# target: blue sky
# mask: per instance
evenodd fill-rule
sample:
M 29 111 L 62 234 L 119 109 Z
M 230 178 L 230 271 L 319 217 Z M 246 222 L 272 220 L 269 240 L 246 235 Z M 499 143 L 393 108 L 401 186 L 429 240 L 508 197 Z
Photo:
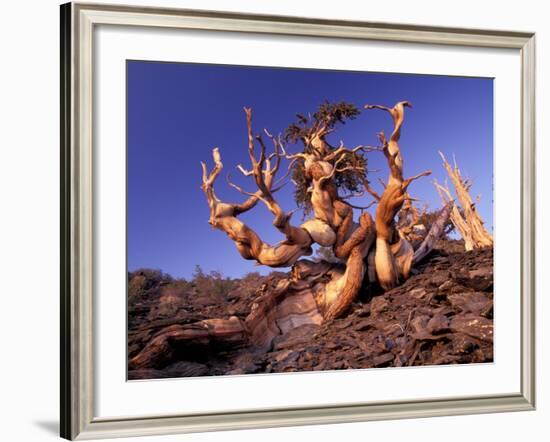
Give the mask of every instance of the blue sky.
M 256 190 L 250 178 L 241 177 L 235 167 L 239 163 L 247 164 L 246 122 L 243 107 L 253 107 L 254 130 L 259 133 L 264 127 L 273 133 L 282 132 L 295 118 L 296 113 L 313 113 L 323 101 L 348 101 L 360 108 L 367 103 L 393 106 L 396 101 L 410 100 L 414 107 L 407 110 L 400 145 L 404 159 L 405 176 L 411 176 L 427 169 L 432 169 L 432 176 L 415 181 L 410 188 L 411 195 L 434 209 L 442 207 L 432 181 L 434 177 L 444 182 L 446 175 L 437 152 L 441 149 L 451 161 L 454 154 L 464 176 L 473 179 L 472 195 L 482 195 L 478 209 L 490 230 L 493 225 L 493 83 L 492 79 L 377 73 L 129 61 L 127 66 L 128 230 L 128 270 L 145 267 L 160 269 L 176 277 L 189 278 L 197 264 L 207 271 L 216 270 L 227 276 L 238 277 L 250 271 L 270 272 L 269 268 L 255 266 L 255 262 L 243 260 L 223 232 L 212 229 L 208 222 L 208 206 L 200 188 L 201 176 L 200 161 L 206 160 L 211 168 L 211 149 L 219 146 L 225 169 L 216 184 L 216 191 L 221 199 L 232 202 L 241 201 L 244 197 L 226 184 L 225 174 L 230 171 L 233 180 L 249 190 Z M 342 139 L 350 148 L 360 144 L 376 145 L 379 130 L 391 134 L 392 124 L 388 114 L 370 109 L 338 129 L 328 140 L 334 145 Z M 266 242 L 275 243 L 283 238 L 272 226 L 272 215 L 260 204 L 242 217 Z M 382 153 L 368 153 L 369 169 L 382 169 L 369 175 L 376 188 L 378 178 L 386 179 L 388 172 Z M 291 182 L 277 194 L 277 199 L 286 210 L 294 209 Z M 372 200 L 368 196 L 353 200 L 356 205 L 366 204 Z M 288 146 L 291 152 L 299 151 L 300 145 Z M 294 222 L 299 223 L 302 213 L 295 213 Z

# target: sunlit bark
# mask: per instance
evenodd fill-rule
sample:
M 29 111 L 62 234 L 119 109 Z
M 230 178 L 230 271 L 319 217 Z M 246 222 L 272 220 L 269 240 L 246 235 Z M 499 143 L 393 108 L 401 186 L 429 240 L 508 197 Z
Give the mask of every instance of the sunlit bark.
M 407 190 L 411 182 L 430 173 L 426 171 L 409 178 L 403 177 L 403 159 L 399 145 L 404 116 L 404 107 L 411 107 L 409 102 L 401 101 L 392 108 L 378 105 L 365 105 L 366 109 L 380 109 L 389 113 L 394 123 L 394 129 L 388 141 L 383 133 L 379 134 L 381 147 L 365 147 L 347 148 L 342 144 L 336 148 L 330 147 L 324 138 L 330 131 L 326 125 L 317 122 L 303 139 L 305 148 L 303 152 L 288 154 L 282 141 L 265 130 L 273 145 L 273 153 L 268 153 L 262 136 L 253 134 L 252 109 L 245 108 L 247 124 L 249 168 L 239 165 L 240 172 L 253 180 L 257 190 L 250 193 L 227 179 L 231 186 L 248 197 L 243 203 L 228 203 L 218 199 L 213 186 L 223 167 L 219 150 L 213 149 L 214 168 L 210 171 L 203 162 L 203 189 L 210 207 L 210 224 L 228 235 L 234 242 L 242 257 L 272 267 L 288 267 L 300 265 L 300 258 L 311 254 L 313 243 L 332 248 L 334 255 L 343 265 L 335 266 L 327 273 L 322 287 L 317 289 L 315 297 L 319 309 L 325 319 L 335 318 L 345 313 L 359 292 L 367 274 L 369 282 L 377 282 L 384 289 L 390 289 L 408 278 L 413 261 L 414 251 L 407 239 L 396 227 L 396 217 L 409 197 Z M 364 186 L 377 203 L 375 220 L 363 209 L 358 221 L 354 221 L 354 206 L 345 199 L 356 195 L 340 196 L 335 181 L 336 174 L 348 171 L 365 172 L 361 166 L 344 164 L 344 157 L 377 150 L 382 151 L 386 158 L 390 173 L 382 193 L 378 194 L 367 181 Z M 297 227 L 291 223 L 292 212 L 285 212 L 275 198 L 275 193 L 282 185 L 286 176 L 277 180 L 276 176 L 283 160 L 303 161 L 304 172 L 309 184 L 309 195 L 313 216 Z M 265 243 L 253 229 L 237 217 L 253 208 L 259 203 L 263 203 L 273 215 L 273 224 L 286 238 L 276 246 Z M 422 253 L 426 254 L 433 245 L 433 241 L 423 244 Z M 311 278 L 310 273 L 302 273 L 302 278 Z
M 379 200 L 376 210 L 376 251 L 374 256 L 376 273 L 379 284 L 386 290 L 393 288 L 402 280 L 408 278 L 413 256 L 413 250 L 407 240 L 398 234 L 395 225 L 395 219 L 407 197 L 407 190 L 412 181 L 421 177 L 429 175 L 432 171 L 426 171 L 412 177 L 405 179 L 403 175 L 403 160 L 399 144 L 404 117 L 404 109 L 412 105 L 407 101 L 398 102 L 393 108 L 379 105 L 366 105 L 365 109 L 379 109 L 389 113 L 394 123 L 394 129 L 388 141 L 382 131 L 379 136 L 390 172 L 385 188 L 381 196 L 374 194 L 372 195 Z
M 455 205 L 452 210 L 451 215 L 451 220 L 457 230 L 465 241 L 465 250 L 469 250 L 493 246 L 493 241 L 492 236 L 485 227 L 482 219 L 478 212 L 469 192 L 471 185 L 468 181 L 463 178 L 459 169 L 455 162 L 454 167 L 449 164 L 442 152 L 439 152 L 444 166 L 453 185 L 461 210 Z M 443 186 L 435 182 L 436 187 L 444 204 L 453 200 L 451 193 L 447 185 Z

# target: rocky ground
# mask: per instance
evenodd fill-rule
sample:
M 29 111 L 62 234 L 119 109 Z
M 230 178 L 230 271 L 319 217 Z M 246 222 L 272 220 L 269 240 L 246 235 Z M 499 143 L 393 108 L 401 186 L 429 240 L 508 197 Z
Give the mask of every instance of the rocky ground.
M 275 338 L 271 347 L 266 352 L 246 343 L 222 347 L 210 345 L 187 346 L 156 367 L 129 371 L 129 379 L 256 373 L 349 369 L 381 367 L 492 362 L 493 356 L 493 249 L 464 252 L 461 243 L 443 240 L 429 257 L 414 270 L 415 274 L 399 287 L 384 293 L 378 293 L 374 290 L 364 290 L 345 317 L 318 325 L 311 324 L 303 325 Z M 172 279 L 158 272 L 143 270 L 129 274 L 128 358 L 132 358 L 161 330 L 172 324 L 189 324 L 206 319 L 235 317 L 244 320 L 248 315 L 255 298 L 286 275 L 278 272 L 265 277 L 254 274 L 240 280 L 217 279 L 204 275 L 190 282 Z

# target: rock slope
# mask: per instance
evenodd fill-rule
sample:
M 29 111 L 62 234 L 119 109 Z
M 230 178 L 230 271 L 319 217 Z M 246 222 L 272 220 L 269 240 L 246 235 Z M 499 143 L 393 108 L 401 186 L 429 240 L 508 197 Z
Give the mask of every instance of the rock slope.
M 308 312 L 313 319 L 275 336 L 267 345 L 259 345 L 246 339 L 189 341 L 190 345 L 173 346 L 153 366 L 139 367 L 129 365 L 129 379 L 141 379 L 192 376 L 348 369 L 491 362 L 493 358 L 493 251 L 489 248 L 465 253 L 461 244 L 443 240 L 435 251 L 414 270 L 415 274 L 400 286 L 384 293 L 377 293 L 373 290 L 364 290 L 345 317 L 327 322 L 315 321 L 315 316 Z M 285 280 L 286 274 L 277 272 L 265 277 L 254 275 L 228 283 L 227 291 L 199 290 L 191 284 L 167 278 L 157 272 L 142 271 L 129 274 L 128 356 L 130 360 L 168 327 L 185 326 L 199 322 L 216 323 L 208 320 L 223 319 L 230 324 L 238 320 L 244 323 L 252 310 L 257 309 L 255 301 L 269 294 Z

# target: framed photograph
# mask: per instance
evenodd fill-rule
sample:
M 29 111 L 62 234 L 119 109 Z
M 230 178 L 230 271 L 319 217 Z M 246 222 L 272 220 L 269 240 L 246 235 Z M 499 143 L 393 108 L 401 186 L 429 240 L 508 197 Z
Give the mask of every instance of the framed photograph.
M 69 440 L 527 410 L 535 409 L 534 270 L 534 34 L 186 10 L 71 3 L 61 6 L 61 256 L 61 436 Z

